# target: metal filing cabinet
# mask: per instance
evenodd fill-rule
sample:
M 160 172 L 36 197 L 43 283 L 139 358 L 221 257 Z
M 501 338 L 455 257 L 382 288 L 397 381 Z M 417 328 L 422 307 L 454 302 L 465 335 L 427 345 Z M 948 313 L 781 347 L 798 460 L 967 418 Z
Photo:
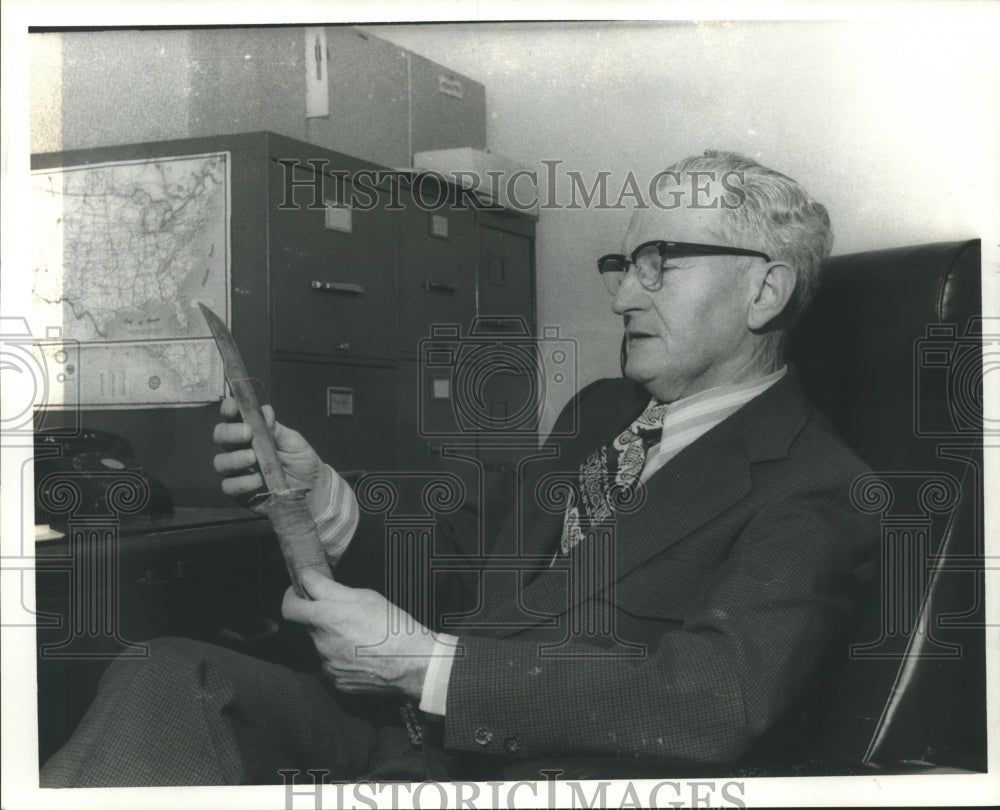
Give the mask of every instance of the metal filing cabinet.
M 455 190 L 430 178 L 395 176 L 389 181 L 352 186 L 344 175 L 379 169 L 356 159 L 272 134 L 267 139 L 269 171 L 267 223 L 272 337 L 272 396 L 280 418 L 304 433 L 322 455 L 341 469 L 358 471 L 449 472 L 460 476 L 472 498 L 500 472 L 513 465 L 510 445 L 531 446 L 536 440 L 539 389 L 535 348 L 534 220 L 504 211 L 481 211 L 455 206 Z M 479 374 L 469 352 L 492 363 L 512 352 L 526 360 L 512 371 L 508 362 Z M 437 346 L 452 352 L 456 366 L 447 370 L 450 388 L 441 390 L 441 355 L 427 354 Z M 321 186 L 323 201 L 344 205 L 354 194 L 360 202 L 351 212 L 323 210 L 315 196 Z M 399 484 L 402 508 L 415 503 L 419 477 Z

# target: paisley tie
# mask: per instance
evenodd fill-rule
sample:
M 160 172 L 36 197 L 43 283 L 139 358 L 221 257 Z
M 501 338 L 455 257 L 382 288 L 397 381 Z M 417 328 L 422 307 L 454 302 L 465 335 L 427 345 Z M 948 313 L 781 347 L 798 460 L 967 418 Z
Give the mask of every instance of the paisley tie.
M 572 498 L 565 512 L 560 551 L 565 555 L 585 537 L 583 527 L 613 520 L 616 503 L 624 503 L 634 495 L 649 450 L 659 443 L 662 433 L 662 420 L 670 405 L 662 404 L 650 407 L 609 443 L 591 454 L 580 466 Z

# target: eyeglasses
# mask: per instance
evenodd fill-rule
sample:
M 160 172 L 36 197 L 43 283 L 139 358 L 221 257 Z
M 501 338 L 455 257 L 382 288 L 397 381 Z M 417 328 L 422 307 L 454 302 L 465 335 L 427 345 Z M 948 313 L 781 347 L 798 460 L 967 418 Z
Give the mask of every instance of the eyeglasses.
M 637 267 L 637 277 L 643 288 L 649 291 L 655 291 L 661 289 L 665 260 L 671 258 L 725 255 L 759 257 L 768 262 L 773 261 L 766 253 L 741 248 L 659 240 L 653 240 L 639 245 L 629 257 L 622 254 L 609 254 L 602 257 L 596 262 L 608 291 L 615 296 L 631 266 Z M 660 259 L 658 263 L 638 262 L 639 254 L 651 247 L 655 247 Z

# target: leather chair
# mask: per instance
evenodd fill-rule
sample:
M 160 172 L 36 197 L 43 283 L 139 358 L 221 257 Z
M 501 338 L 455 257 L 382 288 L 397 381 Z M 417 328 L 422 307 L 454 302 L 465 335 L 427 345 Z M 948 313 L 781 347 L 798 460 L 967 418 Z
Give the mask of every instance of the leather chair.
M 833 651 L 825 673 L 830 681 L 829 706 L 805 769 L 846 772 L 986 769 L 986 701 L 984 623 L 982 336 L 979 241 L 923 245 L 832 257 L 814 303 L 790 336 L 789 353 L 810 399 L 827 413 L 841 433 L 874 471 L 856 484 L 854 494 L 858 507 L 880 515 L 883 530 L 881 559 L 869 593 L 845 643 Z

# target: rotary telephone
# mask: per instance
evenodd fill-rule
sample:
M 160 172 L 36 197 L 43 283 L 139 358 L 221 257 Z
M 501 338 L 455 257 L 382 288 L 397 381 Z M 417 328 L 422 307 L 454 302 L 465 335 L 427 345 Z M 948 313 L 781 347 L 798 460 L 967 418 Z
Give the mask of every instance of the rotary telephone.
M 150 494 L 141 510 L 134 514 L 151 515 L 170 514 L 173 509 L 172 497 L 164 485 L 149 475 L 135 459 L 131 444 L 127 439 L 107 431 L 84 428 L 75 436 L 66 436 L 58 430 L 36 432 L 34 465 L 35 487 L 35 524 L 62 524 L 68 518 L 67 511 L 58 511 L 55 505 L 64 503 L 57 489 L 61 482 L 72 481 L 82 498 L 73 511 L 80 515 L 98 516 L 117 514 L 108 503 L 108 489 L 127 478 L 133 487 L 137 478 Z

